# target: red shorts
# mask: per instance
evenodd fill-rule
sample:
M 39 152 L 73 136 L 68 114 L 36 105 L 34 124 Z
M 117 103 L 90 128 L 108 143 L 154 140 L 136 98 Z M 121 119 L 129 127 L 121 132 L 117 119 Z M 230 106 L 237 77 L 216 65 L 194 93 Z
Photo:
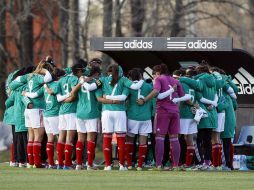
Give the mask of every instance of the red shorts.
M 180 117 L 179 113 L 156 113 L 155 119 L 156 133 L 157 134 L 164 135 L 168 134 L 170 135 L 179 134 L 180 130 Z

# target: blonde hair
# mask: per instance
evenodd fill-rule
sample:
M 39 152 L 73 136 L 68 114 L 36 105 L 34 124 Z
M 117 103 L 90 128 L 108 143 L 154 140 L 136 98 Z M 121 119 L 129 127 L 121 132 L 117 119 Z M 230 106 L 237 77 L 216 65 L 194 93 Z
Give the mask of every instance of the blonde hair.
M 54 67 L 50 64 L 47 63 L 46 59 L 42 59 L 38 64 L 36 68 L 33 73 L 36 74 L 40 74 L 41 70 L 46 68 L 46 69 L 52 71 L 50 72 L 54 71 Z

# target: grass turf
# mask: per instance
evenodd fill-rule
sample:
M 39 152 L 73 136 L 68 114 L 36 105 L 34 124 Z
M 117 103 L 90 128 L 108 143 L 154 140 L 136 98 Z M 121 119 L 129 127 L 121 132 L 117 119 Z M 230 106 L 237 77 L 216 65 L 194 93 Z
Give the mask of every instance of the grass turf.
M 113 189 L 122 190 L 129 189 L 134 190 L 139 189 L 143 189 L 147 190 L 152 189 L 188 189 L 192 190 L 205 189 L 221 189 L 225 190 L 250 189 L 254 189 L 254 172 L 241 172 L 237 171 L 231 172 L 185 172 L 177 171 L 172 172 L 166 171 L 128 171 L 124 172 L 114 171 L 75 171 L 76 170 L 71 171 L 39 169 L 13 168 L 10 167 L 6 164 L 0 164 L 0 189 L 6 190 L 10 189 L 21 190 L 27 190 L 31 189 L 36 190 L 46 189 L 51 190 L 51 189 L 64 190 L 84 189 L 88 190 L 90 189 L 94 190 L 99 189 L 108 190 L 106 189 L 115 190 Z

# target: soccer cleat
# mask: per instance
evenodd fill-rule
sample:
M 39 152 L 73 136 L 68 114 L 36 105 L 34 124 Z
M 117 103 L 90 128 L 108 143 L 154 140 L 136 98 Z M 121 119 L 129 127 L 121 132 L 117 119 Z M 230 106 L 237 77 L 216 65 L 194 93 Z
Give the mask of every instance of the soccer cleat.
M 216 169 L 217 168 L 212 165 L 211 165 L 209 166 L 208 166 L 207 170 L 210 171 L 215 171 Z
M 93 167 L 99 167 L 99 165 L 94 162 L 93 163 Z
M 63 168 L 63 166 L 57 165 L 57 170 L 62 170 Z
M 77 164 L 76 160 L 72 160 L 72 165 L 76 165 Z
M 9 167 L 18 167 L 20 165 L 16 162 L 14 162 L 10 161 L 9 165 L 11 166 Z
M 162 166 L 159 166 L 155 167 L 148 169 L 148 171 L 162 171 L 163 167 L 162 169 Z
M 222 166 L 218 166 L 214 168 L 217 170 L 218 171 L 222 171 Z
M 196 171 L 201 170 L 199 169 L 203 166 L 201 165 L 196 165 L 192 167 L 192 171 Z
M 48 165 L 47 169 L 57 169 L 56 165 Z
M 230 168 L 226 166 L 222 166 L 222 171 L 231 171 L 231 169 Z
M 43 165 L 33 165 L 33 168 L 38 168 L 36 169 L 41 168 L 45 168 L 45 166 Z
M 78 170 L 82 170 L 82 165 L 76 165 L 76 168 L 74 169 Z
M 174 167 L 176 166 L 172 167 L 168 170 L 171 171 L 179 171 L 183 170 L 179 167 Z
M 65 166 L 64 165 L 63 170 L 72 170 L 74 169 L 70 166 Z
M 87 166 L 87 170 L 90 171 L 94 170 L 98 170 L 99 169 L 95 166 Z
M 142 167 L 137 167 L 136 170 L 138 171 L 142 171 L 143 170 Z
M 128 170 L 132 170 L 134 168 L 132 166 L 128 166 L 127 168 Z
M 22 168 L 25 167 L 26 167 L 26 163 L 19 163 L 18 167 Z
M 163 169 L 166 170 L 170 170 L 171 168 L 171 164 L 169 160 L 164 166 Z
M 104 171 L 111 171 L 112 169 L 112 167 L 110 166 L 105 166 L 104 169 Z
M 184 164 L 185 165 L 183 165 L 179 168 L 183 171 L 195 171 L 195 168 L 197 167 L 193 166 L 188 166 Z
M 31 165 L 28 163 L 27 162 L 26 168 L 30 169 L 33 168 L 33 165 Z
M 125 166 L 121 165 L 119 167 L 119 171 L 128 171 L 128 170 Z

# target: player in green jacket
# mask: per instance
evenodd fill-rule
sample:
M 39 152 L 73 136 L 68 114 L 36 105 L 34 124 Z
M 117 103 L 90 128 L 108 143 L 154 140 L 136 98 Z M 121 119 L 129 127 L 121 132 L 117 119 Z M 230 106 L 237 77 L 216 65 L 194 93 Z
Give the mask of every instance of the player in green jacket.
M 16 166 L 18 165 L 17 158 L 17 139 L 15 133 L 15 126 L 14 117 L 12 117 L 13 111 L 14 106 L 12 106 L 7 109 L 6 108 L 4 114 L 3 123 L 4 123 L 12 127 L 12 132 L 13 142 L 10 147 L 10 166 Z M 11 94 L 12 93 L 9 87 L 9 85 L 13 78 L 13 75 L 18 71 L 15 71 L 9 74 L 5 84 L 5 91 L 8 98 Z
M 212 131 L 213 129 L 217 128 L 217 113 L 216 109 L 218 98 L 216 91 L 217 91 L 216 86 L 216 82 L 213 76 L 209 74 L 209 70 L 208 66 L 204 65 L 200 65 L 196 67 L 197 74 L 194 78 L 196 81 L 190 79 L 186 79 L 183 81 L 186 81 L 192 88 L 196 90 L 196 94 L 199 101 L 198 102 L 201 108 L 207 113 L 207 117 L 202 118 L 199 123 L 198 126 L 198 130 L 197 143 L 203 164 L 202 169 L 206 170 L 210 168 L 211 161 L 212 157 L 212 145 L 211 141 Z
M 24 113 L 25 109 L 29 107 L 31 108 L 32 104 L 30 100 L 27 98 L 22 96 L 22 91 L 26 88 L 26 84 L 19 82 L 15 81 L 11 81 L 11 83 L 9 83 L 9 88 L 11 91 L 11 97 L 10 95 L 6 102 L 6 107 L 13 106 L 14 108 L 12 113 L 14 117 L 13 117 L 15 125 L 15 130 L 17 138 L 17 146 L 19 165 L 20 167 L 24 167 L 26 165 L 27 159 L 27 153 L 26 149 L 27 143 L 27 129 L 25 126 L 25 122 Z M 32 67 L 26 67 L 28 68 L 23 68 L 18 71 L 13 75 L 13 79 L 20 75 L 24 74 L 29 73 L 35 69 Z
M 223 88 L 223 92 L 225 97 L 228 102 L 228 106 L 225 110 L 225 123 L 224 130 L 221 134 L 221 138 L 223 142 L 223 149 L 225 157 L 226 165 L 227 166 L 222 169 L 227 170 L 233 170 L 233 158 L 234 152 L 232 142 L 232 138 L 234 138 L 235 131 L 236 125 L 236 121 L 235 110 L 237 109 L 237 105 L 236 98 L 235 94 L 237 94 L 238 90 L 237 86 L 232 82 L 231 77 L 227 77 L 227 83 Z
M 217 91 L 218 101 L 216 109 L 217 109 L 218 118 L 217 122 L 218 126 L 217 128 L 213 129 L 212 136 L 212 163 L 214 168 L 218 170 L 221 170 L 221 159 L 222 147 L 220 139 L 220 133 L 224 131 L 225 115 L 225 109 L 227 108 L 228 104 L 228 102 L 225 97 L 223 92 L 223 88 L 226 83 L 226 79 L 223 74 L 224 70 L 223 72 L 221 69 L 215 67 L 211 67 L 210 70 L 211 73 L 214 77 L 216 81 L 216 87 Z

